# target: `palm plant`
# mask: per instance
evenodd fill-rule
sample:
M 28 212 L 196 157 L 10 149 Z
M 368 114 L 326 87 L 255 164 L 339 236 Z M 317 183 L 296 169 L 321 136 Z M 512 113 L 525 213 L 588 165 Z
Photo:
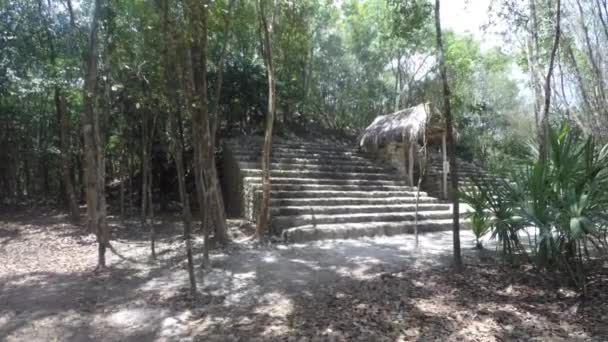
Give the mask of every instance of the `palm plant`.
M 600 148 L 592 137 L 587 137 L 565 125 L 558 130 L 551 129 L 547 136 L 548 158 L 541 159 L 533 153 L 512 172 L 511 178 L 514 182 L 483 182 L 473 179 L 477 189 L 462 195 L 462 200 L 474 209 L 468 215 L 479 247 L 479 237 L 489 229 L 492 233 L 491 237 L 497 239 L 505 256 L 513 257 L 515 253 L 527 254 L 519 238 L 520 233 L 526 232 L 535 265 L 540 269 L 555 270 L 560 269 L 566 271 L 579 289 L 586 293 L 585 261 L 590 258 L 589 248 L 593 248 L 600 255 L 604 255 L 608 249 L 607 235 L 608 225 L 608 145 Z
M 475 236 L 475 244 L 477 249 L 483 249 L 483 245 L 480 239 L 483 236 L 490 230 L 490 221 L 486 209 L 488 205 L 485 192 L 485 187 L 474 186 L 468 191 L 463 191 L 459 193 L 461 201 L 469 205 L 473 209 L 465 214 L 466 219 L 470 220 L 471 228 Z M 476 179 L 473 179 L 474 184 L 478 182 Z
M 538 268 L 565 269 L 579 289 L 585 293 L 584 259 L 589 258 L 588 247 L 593 245 L 598 252 L 604 253 L 606 249 L 606 228 L 607 216 L 605 212 L 608 204 L 608 145 L 600 149 L 592 137 L 584 137 L 578 132 L 565 125 L 558 130 L 550 130 L 548 137 L 548 156 L 545 160 L 535 159 L 527 161 L 521 171 L 513 177 L 517 185 L 508 188 L 512 201 L 513 214 L 521 217 L 522 226 L 535 228 L 534 239 L 529 239 Z

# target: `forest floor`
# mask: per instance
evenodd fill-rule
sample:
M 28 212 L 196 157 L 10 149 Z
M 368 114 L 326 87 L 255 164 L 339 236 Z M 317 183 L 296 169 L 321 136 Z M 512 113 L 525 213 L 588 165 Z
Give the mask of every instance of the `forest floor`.
M 156 226 L 159 232 L 158 261 L 149 262 L 148 233 L 140 229 L 136 221 L 110 220 L 115 248 L 140 263 L 125 262 L 113 255 L 109 257 L 110 272 L 93 273 L 96 261 L 95 238 L 67 222 L 65 215 L 50 209 L 33 208 L 23 211 L 0 214 L 0 341 L 352 341 L 408 341 L 412 340 L 465 341 L 608 341 L 608 265 L 602 264 L 589 282 L 589 297 L 583 300 L 571 289 L 557 286 L 557 280 L 523 266 L 514 268 L 496 259 L 493 252 L 473 250 L 473 236 L 468 230 L 461 234 L 466 270 L 460 275 L 450 268 L 451 232 L 422 234 L 418 248 L 414 247 L 414 237 L 409 235 L 356 240 L 326 241 L 295 245 L 274 244 L 262 246 L 253 243 L 251 226 L 238 221 L 230 221 L 234 243 L 212 252 L 210 269 L 204 272 L 197 266 L 201 296 L 195 300 L 189 297 L 179 220 L 163 217 Z M 195 244 L 199 252 L 201 242 L 198 238 Z

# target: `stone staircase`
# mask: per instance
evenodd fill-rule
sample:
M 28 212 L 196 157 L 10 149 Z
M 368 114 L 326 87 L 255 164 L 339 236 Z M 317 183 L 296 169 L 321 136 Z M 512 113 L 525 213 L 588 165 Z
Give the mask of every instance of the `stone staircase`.
M 414 229 L 416 197 L 416 188 L 407 186 L 396 170 L 368 159 L 351 147 L 345 145 L 319 142 L 287 141 L 274 138 L 271 159 L 271 175 L 272 187 L 270 203 L 272 233 L 289 242 L 297 242 L 324 239 L 356 238 L 366 236 L 389 235 L 412 233 Z M 261 166 L 260 161 L 261 139 L 241 139 L 225 141 L 222 162 L 223 186 L 227 212 L 230 216 L 240 216 L 255 221 L 257 217 L 259 201 L 261 197 Z M 452 218 L 451 207 L 424 192 L 420 192 L 418 216 L 418 228 L 420 232 L 451 229 Z
M 501 178 L 491 174 L 475 163 L 468 162 L 458 158 L 459 188 L 460 191 L 466 191 L 475 186 L 473 178 L 483 182 L 495 183 L 503 181 Z M 429 155 L 429 161 L 426 180 L 422 183 L 422 188 L 430 194 L 428 195 L 440 198 L 444 197 L 441 185 L 443 174 L 443 162 L 441 156 L 435 153 Z M 452 175 L 448 174 L 448 183 L 450 180 Z

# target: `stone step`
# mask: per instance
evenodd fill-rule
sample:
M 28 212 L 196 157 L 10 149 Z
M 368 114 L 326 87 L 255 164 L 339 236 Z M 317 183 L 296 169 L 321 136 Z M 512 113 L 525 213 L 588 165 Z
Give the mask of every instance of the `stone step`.
M 472 180 L 468 179 L 459 179 L 458 182 L 459 186 L 463 186 L 475 185 L 475 184 Z M 500 183 L 500 181 L 493 179 L 488 179 L 483 181 L 486 183 L 492 183 L 496 184 Z M 448 187 L 450 183 L 450 179 L 448 179 Z M 436 185 L 439 186 L 439 182 L 436 183 Z
M 294 191 L 275 190 L 271 190 L 271 198 L 275 199 L 280 198 L 334 198 L 339 197 L 362 198 L 412 197 L 415 197 L 417 193 L 414 191 L 349 191 L 327 190 Z M 427 197 L 427 192 L 420 192 L 419 197 Z
M 324 162 L 331 162 L 335 160 L 342 161 L 342 162 L 349 161 L 354 161 L 369 162 L 369 160 L 363 156 L 359 155 L 333 154 L 329 155 L 328 154 L 310 153 L 302 153 L 280 152 L 275 153 L 271 154 L 271 159 L 285 158 L 290 159 L 318 159 Z M 248 158 L 261 158 L 261 154 L 252 152 L 234 151 L 233 154 L 237 160 Z
M 502 181 L 498 178 L 489 176 L 487 177 L 468 177 L 460 175 L 458 180 L 460 184 L 462 182 L 474 184 L 473 179 L 473 178 L 479 181 L 485 182 L 496 183 Z M 437 177 L 442 177 L 442 175 L 432 175 L 432 174 L 428 176 L 431 176 L 432 178 L 443 179 Z M 448 176 L 448 180 L 449 182 L 452 178 Z
M 308 184 L 304 183 L 298 184 L 277 184 L 272 181 L 271 186 L 272 191 L 286 191 L 303 192 L 327 190 L 330 191 L 339 191 L 343 192 L 350 191 L 363 191 L 367 192 L 390 191 L 405 191 L 416 192 L 416 187 L 413 187 L 401 185 L 371 185 L 327 184 Z M 249 183 L 256 187 L 261 187 L 262 185 L 261 179 L 259 179 L 255 182 Z
M 321 171 L 344 172 L 364 172 L 368 173 L 387 172 L 392 172 L 384 168 L 378 166 L 358 165 L 340 164 L 326 163 L 322 164 L 302 163 L 270 163 L 270 170 L 302 170 Z M 244 169 L 261 169 L 261 163 L 239 162 L 239 166 Z
M 381 186 L 406 186 L 406 182 L 402 179 L 380 180 L 352 179 L 330 178 L 318 178 L 284 177 L 275 177 L 271 178 L 271 184 L 286 184 L 290 185 L 305 184 L 311 184 L 342 185 L 372 186 L 374 185 Z M 261 176 L 255 176 L 253 177 L 244 177 L 244 182 L 249 183 L 261 183 Z
M 472 178 L 470 177 L 486 179 L 487 178 L 495 179 L 496 177 L 487 173 L 467 173 L 459 172 L 458 174 L 459 178 Z M 432 171 L 427 172 L 427 175 L 431 175 L 439 177 L 443 177 L 443 171 L 437 171 L 437 172 L 430 170 Z M 448 173 L 448 178 L 451 174 L 452 173 Z
M 345 214 L 352 213 L 377 213 L 400 212 L 415 212 L 416 208 L 416 203 L 410 204 L 397 204 L 375 205 L 340 205 L 336 206 L 332 205 L 322 206 L 284 206 L 271 208 L 272 215 L 279 216 L 314 214 L 315 215 Z M 427 211 L 450 210 L 451 206 L 447 204 L 431 203 L 418 203 L 418 211 Z
M 273 149 L 279 149 L 302 150 L 306 150 L 312 152 L 326 152 L 324 151 L 333 152 L 352 152 L 357 153 L 362 152 L 358 148 L 350 146 L 334 145 L 336 146 L 330 145 L 321 145 L 317 146 L 313 145 L 303 146 L 305 145 L 285 144 L 273 144 Z
M 479 170 L 463 170 L 459 169 L 458 171 L 459 175 L 469 175 L 478 176 L 476 175 L 483 176 L 492 176 L 491 174 L 485 171 Z M 426 173 L 433 174 L 443 174 L 443 169 L 441 168 L 436 168 L 438 169 L 433 168 L 429 168 Z
M 272 151 L 304 151 L 310 153 L 359 153 L 358 148 L 347 147 L 345 146 L 321 145 L 309 145 L 283 144 L 273 143 L 272 147 Z M 227 147 L 233 150 L 248 151 L 254 151 L 261 154 L 262 149 L 262 145 L 251 145 L 247 146 L 241 145 L 234 145 L 228 144 Z
M 343 159 L 323 158 L 319 158 L 301 157 L 295 158 L 271 157 L 271 163 L 291 163 L 328 164 L 328 163 L 342 165 L 351 165 L 374 166 L 383 165 L 385 164 L 376 163 L 363 159 L 357 159 L 347 158 Z M 260 163 L 261 161 L 260 156 L 246 155 L 239 155 L 236 161 L 243 162 L 251 162 Z
M 273 150 L 277 149 L 278 150 L 305 150 L 311 152 L 326 152 L 349 153 L 360 153 L 360 150 L 358 148 L 350 146 L 332 145 L 320 145 L 316 146 L 312 145 L 303 146 L 305 145 L 285 144 L 273 144 Z
M 401 234 L 413 234 L 416 226 L 413 222 L 375 222 L 335 224 L 307 225 L 289 228 L 282 231 L 282 236 L 285 241 L 294 243 L 328 239 L 352 239 L 364 237 L 383 236 L 381 235 L 389 236 Z M 443 219 L 441 220 L 423 220 L 418 222 L 417 227 L 419 233 L 438 231 L 447 231 L 452 229 L 452 219 Z
M 416 217 L 416 212 L 383 212 L 381 213 L 354 213 L 326 215 L 322 214 L 312 214 L 292 216 L 274 216 L 271 223 L 273 228 L 278 231 L 296 226 L 309 225 L 329 224 L 350 223 L 375 222 L 391 222 L 414 221 Z M 452 217 L 452 212 L 448 210 L 442 210 L 440 211 L 420 211 L 417 216 L 419 220 L 433 220 L 448 219 Z
M 309 156 L 332 157 L 340 156 L 345 157 L 355 157 L 364 158 L 359 152 L 353 151 L 331 150 L 312 150 L 302 149 L 280 148 L 274 148 L 271 152 L 271 156 Z M 262 152 L 256 149 L 244 148 L 236 148 L 231 150 L 234 154 L 241 155 L 248 155 L 261 156 Z
M 416 197 L 412 196 L 408 196 L 406 197 L 391 197 L 377 198 L 369 197 L 365 198 L 357 197 L 339 197 L 317 198 L 270 198 L 270 207 L 293 206 L 329 206 L 362 205 L 372 205 L 411 204 L 416 203 Z M 432 197 L 425 197 L 421 196 L 418 200 L 419 203 L 438 203 L 439 199 Z
M 314 178 L 345 179 L 355 179 L 378 180 L 399 180 L 398 176 L 388 173 L 349 172 L 335 172 L 327 171 L 305 170 L 270 170 L 271 178 L 278 177 L 288 177 L 295 178 L 299 177 L 308 178 Z M 242 169 L 241 172 L 246 177 L 251 177 L 255 176 L 260 177 L 262 173 L 262 169 Z

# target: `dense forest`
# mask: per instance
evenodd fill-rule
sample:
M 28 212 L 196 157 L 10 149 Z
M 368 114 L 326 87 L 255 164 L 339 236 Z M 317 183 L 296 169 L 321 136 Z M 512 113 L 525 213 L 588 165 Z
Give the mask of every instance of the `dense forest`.
M 2 155 L 1 189 L 4 203 L 22 197 L 46 197 L 69 203 L 66 197 L 80 198 L 84 185 L 84 140 L 82 132 L 87 104 L 82 94 L 87 72 L 94 79 L 92 104 L 100 120 L 100 142 L 105 159 L 108 183 L 142 172 L 144 144 L 152 145 L 155 158 L 169 155 L 172 107 L 186 152 L 192 148 L 192 113 L 187 108 L 188 55 L 193 34 L 191 4 L 181 1 L 72 2 L 62 1 L 6 1 L 2 5 Z M 435 55 L 435 41 L 431 2 L 421 1 L 305 1 L 266 3 L 266 24 L 273 27 L 270 39 L 275 82 L 277 121 L 282 123 L 317 124 L 326 127 L 357 131 L 378 115 L 430 100 L 436 102 L 441 94 Z M 543 111 L 547 73 L 555 34 L 556 4 L 539 3 L 532 7 L 513 0 L 492 4 L 487 30 L 492 30 L 492 20 L 501 20 L 510 30 L 500 33 L 511 43 L 483 49 L 472 35 L 445 33 L 446 63 L 449 71 L 456 124 L 462 133 L 462 152 L 486 159 L 519 153 L 518 142 L 532 137 Z M 205 61 L 206 106 L 217 136 L 264 130 L 263 119 L 267 109 L 268 84 L 259 17 L 260 7 L 255 1 L 211 1 L 203 10 L 204 27 L 200 27 L 201 56 Z M 549 122 L 570 121 L 582 130 L 601 136 L 606 76 L 603 47 L 608 37 L 606 7 L 600 2 L 571 1 L 561 5 L 561 33 L 549 84 L 551 97 Z M 157 184 L 163 161 L 154 159 L 152 182 Z M 94 70 L 88 70 L 89 55 L 95 55 Z M 529 80 L 514 77 L 518 72 L 528 74 Z
M 198 28 L 203 69 L 207 111 L 218 138 L 239 132 L 264 131 L 263 119 L 267 109 L 268 82 L 258 13 L 265 6 L 266 25 L 274 27 L 270 39 L 275 80 L 277 121 L 283 123 L 316 124 L 326 127 L 355 131 L 367 125 L 375 116 L 431 100 L 437 102 L 441 95 L 435 55 L 435 38 L 431 4 L 424 1 L 345 1 L 339 5 L 331 1 L 300 1 L 263 4 L 238 0 L 214 1 L 204 6 L 202 27 L 191 23 L 192 4 L 180 1 L 72 2 L 62 1 L 4 1 L 2 13 L 2 119 L 3 164 L 1 181 L 3 202 L 22 197 L 49 197 L 67 203 L 66 197 L 81 198 L 84 190 L 84 141 L 82 130 L 89 104 L 99 116 L 99 143 L 104 156 L 108 183 L 143 172 L 145 144 L 153 149 L 152 182 L 156 184 L 163 165 L 170 164 L 171 111 L 175 111 L 179 135 L 183 137 L 185 151 L 192 151 L 193 130 L 187 90 L 190 69 L 192 30 Z M 446 61 L 449 70 L 455 116 L 470 153 L 484 156 L 517 149 L 516 142 L 534 133 L 529 97 L 520 95 L 523 88 L 542 92 L 553 35 L 554 7 L 538 7 L 538 28 L 521 18 L 528 15 L 528 9 L 506 3 L 497 14 L 513 21 L 519 40 L 511 51 L 496 47 L 483 50 L 472 36 L 445 33 Z M 591 111 L 600 113 L 602 74 L 601 52 L 603 8 L 582 7 L 580 14 L 577 8 L 569 8 L 563 25 L 572 32 L 564 32 L 556 63 L 556 77 L 552 78 L 554 120 L 576 117 L 587 130 L 596 128 L 586 116 Z M 534 71 L 534 88 L 519 83 L 511 76 L 513 67 Z M 85 85 L 94 90 L 90 105 L 82 93 Z M 582 27 L 578 22 L 581 16 L 594 19 Z M 599 13 L 591 18 L 585 12 Z
M 113 243 L 117 222 L 133 220 L 144 235 L 151 261 L 162 257 L 162 234 L 157 232 L 159 219 L 168 215 L 177 219 L 188 266 L 190 294 L 198 294 L 195 261 L 201 252 L 204 269 L 212 268 L 213 247 L 230 245 L 231 235 L 219 180 L 224 176 L 218 166 L 226 138 L 258 135 L 264 142 L 261 149 L 261 207 L 254 240 L 269 242 L 272 137 L 307 136 L 341 136 L 353 141 L 377 116 L 431 102 L 446 115 L 454 221 L 453 250 L 458 271 L 462 270 L 459 234 L 460 202 L 473 209 L 463 217 L 470 221 L 478 248 L 483 235 L 490 234 L 508 261 L 517 260 L 535 270 L 547 270 L 582 296 L 593 296 L 592 286 L 606 283 L 606 278 L 594 278 L 606 268 L 602 261 L 607 251 L 608 149 L 601 146 L 608 141 L 608 3 L 604 0 L 496 0 L 484 2 L 485 23 L 476 34 L 453 31 L 441 18 L 440 0 L 33 0 L 0 0 L 0 206 L 4 213 L 42 206 L 68 213 L 68 221 L 84 233 L 95 234 L 97 271 L 107 269 L 106 248 L 125 262 L 138 263 Z M 497 185 L 477 182 L 475 191 L 458 194 L 457 156 L 513 181 Z M 522 237 L 527 227 L 537 227 L 538 233 Z

